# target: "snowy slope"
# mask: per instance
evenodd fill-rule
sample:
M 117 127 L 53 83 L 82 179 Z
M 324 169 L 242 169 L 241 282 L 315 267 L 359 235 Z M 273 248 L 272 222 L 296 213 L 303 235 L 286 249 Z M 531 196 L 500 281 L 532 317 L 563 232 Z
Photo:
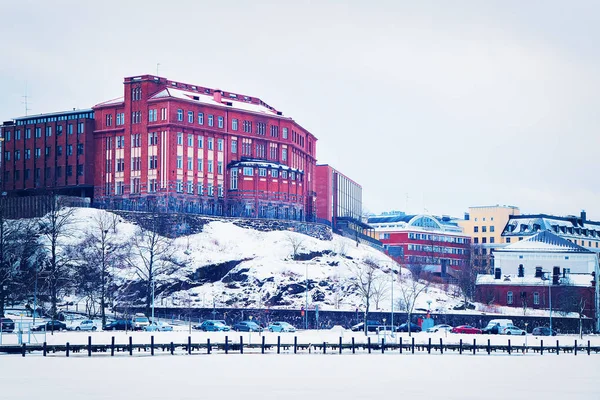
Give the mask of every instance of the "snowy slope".
M 241 228 L 229 222 L 215 221 L 205 226 L 202 233 L 176 238 L 172 243 L 173 257 L 178 266 L 175 270 L 156 276 L 156 306 L 218 307 L 299 308 L 306 305 L 306 283 L 308 278 L 308 297 L 309 309 L 317 305 L 322 310 L 347 310 L 364 309 L 362 299 L 352 287 L 352 280 L 365 260 L 370 259 L 380 266 L 380 279 L 392 283 L 390 268 L 399 268 L 388 256 L 374 249 L 337 235 L 330 241 L 320 240 L 294 232 L 284 231 L 261 232 L 250 229 Z M 448 293 L 458 293 L 455 289 L 432 284 L 417 300 L 415 309 L 428 309 L 428 300 L 435 312 L 452 312 L 453 307 L 462 303 L 461 298 Z M 68 244 L 75 244 L 93 227 L 95 219 L 107 212 L 102 210 L 80 208 L 75 209 L 73 231 L 78 233 L 68 238 Z M 116 273 L 119 286 L 123 288 L 139 280 L 134 267 L 123 265 Z M 138 228 L 134 224 L 121 220 L 116 227 L 117 240 L 124 243 L 130 240 Z M 372 300 L 371 311 L 379 310 L 386 311 L 391 309 L 391 290 L 376 304 Z M 297 252 L 302 260 L 294 259 L 292 241 L 301 242 Z M 494 313 L 504 311 L 498 308 L 493 310 L 477 304 L 479 310 Z M 394 290 L 397 299 L 400 292 L 400 282 L 395 281 Z M 528 310 L 528 315 L 534 315 L 534 310 Z M 135 303 L 143 304 L 141 298 Z M 400 311 L 395 301 L 395 310 Z

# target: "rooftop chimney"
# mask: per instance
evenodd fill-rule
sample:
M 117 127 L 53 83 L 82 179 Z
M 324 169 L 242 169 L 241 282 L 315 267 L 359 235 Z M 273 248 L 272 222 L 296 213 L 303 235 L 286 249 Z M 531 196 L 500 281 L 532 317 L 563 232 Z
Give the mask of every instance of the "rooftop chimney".
M 524 276 L 524 267 L 521 263 L 518 268 L 518 277 L 523 278 Z
M 220 103 L 221 103 L 222 97 L 222 93 L 219 89 L 215 89 L 213 93 L 213 98 L 215 102 Z
M 584 210 L 582 210 L 580 215 L 581 217 L 582 222 L 586 223 L 586 216 L 587 218 L 586 211 Z
M 557 285 L 559 284 L 560 272 L 560 267 L 556 266 L 553 267 L 552 283 L 553 285 Z
M 535 271 L 535 277 L 538 278 L 542 278 L 543 276 L 542 267 L 540 266 L 536 266 Z
M 501 279 L 501 269 L 499 268 L 495 268 L 495 272 L 494 279 Z

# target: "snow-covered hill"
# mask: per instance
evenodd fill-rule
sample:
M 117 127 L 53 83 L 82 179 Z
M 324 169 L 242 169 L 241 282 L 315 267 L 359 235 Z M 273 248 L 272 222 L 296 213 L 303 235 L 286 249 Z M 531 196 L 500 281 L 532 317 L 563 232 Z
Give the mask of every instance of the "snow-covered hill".
M 352 310 L 364 308 L 363 299 L 352 284 L 367 259 L 381 267 L 376 272 L 384 293 L 371 301 L 371 310 L 389 310 L 391 306 L 391 293 L 392 275 L 389 268 L 398 269 L 398 265 L 384 254 L 372 248 L 337 235 L 330 241 L 317 239 L 291 231 L 279 231 L 263 232 L 239 227 L 230 222 L 214 221 L 204 226 L 202 233 L 176 238 L 171 242 L 172 258 L 176 266 L 156 275 L 156 306 L 223 307 L 244 307 L 299 308 L 305 306 L 308 297 L 309 309 L 318 304 L 321 310 Z M 462 303 L 461 299 L 450 295 L 440 287 L 433 285 L 417 300 L 415 308 L 427 309 L 430 300 L 432 310 L 447 311 Z M 79 232 L 68 240 L 70 245 L 75 244 L 94 228 L 94 221 L 108 212 L 102 210 L 79 208 L 74 211 L 72 231 Z M 140 283 L 135 269 L 124 262 L 120 268 L 115 270 L 120 291 L 125 292 Z M 136 225 L 121 218 L 116 226 L 116 238 L 118 242 L 125 243 L 130 241 L 137 231 Z M 401 283 L 396 281 L 393 286 L 398 300 Z M 140 298 L 136 303 L 143 304 Z M 396 310 L 399 305 L 394 301 Z

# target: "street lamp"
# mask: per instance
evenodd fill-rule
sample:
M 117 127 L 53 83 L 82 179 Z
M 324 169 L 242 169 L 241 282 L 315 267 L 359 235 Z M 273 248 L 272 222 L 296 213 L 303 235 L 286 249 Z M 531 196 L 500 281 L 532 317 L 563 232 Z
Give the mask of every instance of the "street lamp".
M 550 273 L 550 271 L 542 271 L 543 275 L 541 280 L 546 280 L 548 281 L 549 293 L 549 325 L 550 331 L 552 334 L 552 300 L 551 293 L 552 283 Z M 545 278 L 544 274 L 548 274 L 548 278 Z
M 305 330 L 308 330 L 308 262 L 306 265 L 306 279 L 305 298 Z
M 394 295 L 393 291 L 394 285 L 394 272 L 393 268 L 394 267 L 390 268 L 391 280 L 391 320 L 390 318 L 392 332 L 391 333 L 391 338 L 395 337 L 394 332 Z

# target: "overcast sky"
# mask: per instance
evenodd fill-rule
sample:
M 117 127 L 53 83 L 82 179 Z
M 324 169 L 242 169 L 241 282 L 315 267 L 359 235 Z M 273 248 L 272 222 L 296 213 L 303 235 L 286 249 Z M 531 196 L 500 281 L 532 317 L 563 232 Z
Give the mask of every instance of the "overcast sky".
M 600 116 L 598 98 L 600 91 L 600 1 L 270 1 L 106 1 L 90 3 L 79 1 L 19 1 L 0 3 L 0 88 L 0 119 L 5 120 L 25 114 L 23 97 L 27 83 L 31 114 L 90 107 L 99 102 L 123 95 L 122 77 L 156 72 L 156 63 L 160 63 L 159 74 L 171 79 L 256 96 L 293 118 L 318 138 L 318 163 L 328 163 L 362 185 L 364 206 L 375 213 L 390 209 L 460 216 L 471 205 L 511 204 L 528 213 L 577 214 L 585 208 L 589 217 L 600 221 Z

